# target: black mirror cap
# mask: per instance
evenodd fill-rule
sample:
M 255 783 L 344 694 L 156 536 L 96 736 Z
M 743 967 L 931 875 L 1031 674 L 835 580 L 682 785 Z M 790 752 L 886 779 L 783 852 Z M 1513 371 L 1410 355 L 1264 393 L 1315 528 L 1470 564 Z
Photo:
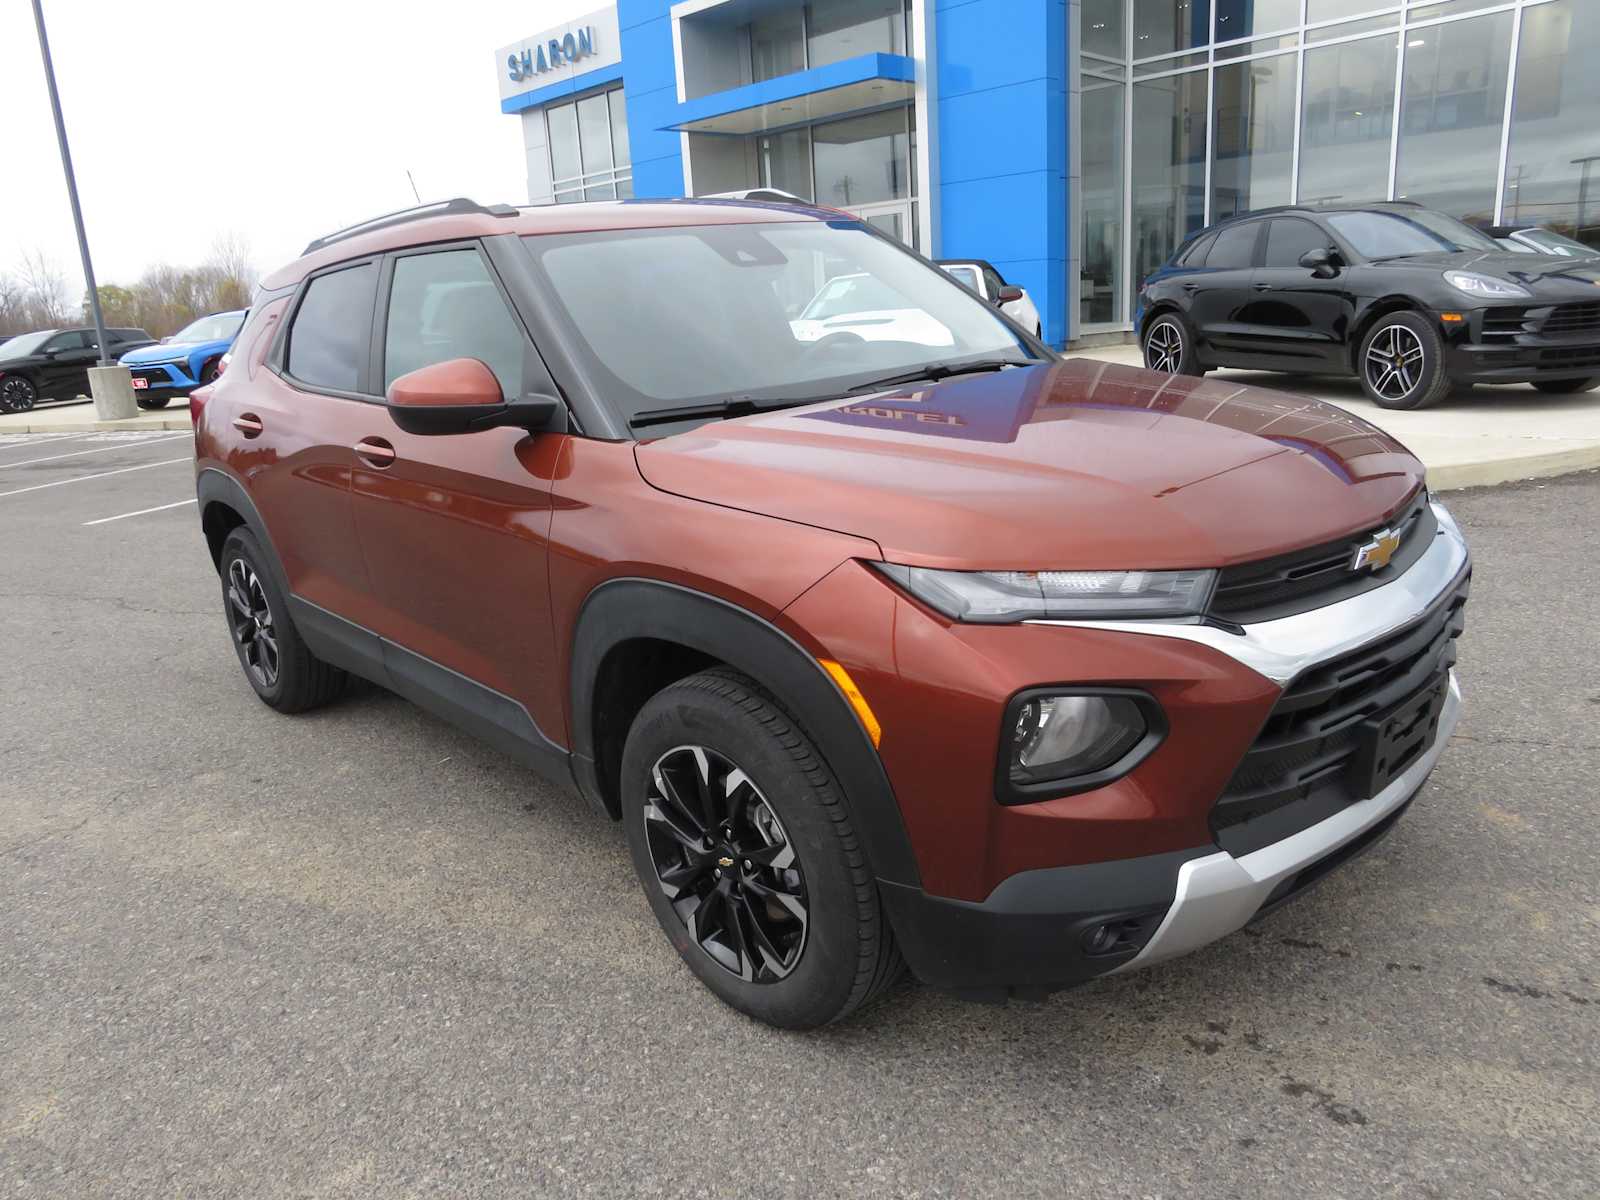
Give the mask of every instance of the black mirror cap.
M 473 405 L 387 405 L 388 410 L 397 427 L 406 433 L 428 436 L 468 433 L 498 427 L 520 427 L 530 432 L 551 431 L 565 426 L 565 409 L 560 400 L 553 396 L 530 394 L 508 403 Z

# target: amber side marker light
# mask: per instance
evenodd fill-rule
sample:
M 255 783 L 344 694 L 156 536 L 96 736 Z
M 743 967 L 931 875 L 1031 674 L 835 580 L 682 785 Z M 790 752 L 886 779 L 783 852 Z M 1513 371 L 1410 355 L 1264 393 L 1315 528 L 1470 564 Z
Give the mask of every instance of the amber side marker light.
M 841 664 L 834 660 L 818 659 L 820 664 L 843 692 L 863 724 L 875 748 L 880 745 L 882 732 L 881 727 L 867 701 L 851 677 Z
M 1446 324 L 1457 324 L 1465 322 L 1466 318 L 1463 314 L 1456 312 L 1444 312 L 1440 314 L 1440 320 Z

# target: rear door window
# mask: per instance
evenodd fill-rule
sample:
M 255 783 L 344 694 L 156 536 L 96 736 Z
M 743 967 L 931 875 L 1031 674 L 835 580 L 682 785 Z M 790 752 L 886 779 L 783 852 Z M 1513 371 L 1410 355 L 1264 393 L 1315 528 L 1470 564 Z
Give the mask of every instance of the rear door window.
M 373 304 L 376 290 L 377 266 L 369 262 L 315 277 L 310 282 L 289 329 L 286 368 L 293 379 L 320 389 L 348 392 L 361 392 L 365 365 L 369 354 Z
M 460 358 L 473 358 L 485 364 L 495 374 L 505 397 L 512 400 L 524 394 L 527 342 L 518 322 L 509 309 L 480 253 L 473 247 L 405 256 L 395 260 L 385 332 L 384 389 L 404 374 L 432 364 Z
M 1243 224 L 1228 227 L 1219 232 L 1206 257 L 1206 267 L 1213 269 L 1247 269 L 1253 266 L 1255 251 L 1260 229 L 1260 222 L 1248 222 Z

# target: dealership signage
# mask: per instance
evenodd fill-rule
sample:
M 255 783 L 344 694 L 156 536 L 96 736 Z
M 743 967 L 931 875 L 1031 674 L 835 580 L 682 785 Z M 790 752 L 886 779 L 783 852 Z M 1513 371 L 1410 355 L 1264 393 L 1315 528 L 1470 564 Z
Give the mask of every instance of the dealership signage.
M 508 73 L 513 82 L 548 73 L 551 68 L 578 61 L 595 53 L 595 32 L 593 26 L 583 26 L 575 30 L 569 30 L 560 38 L 552 37 L 532 48 L 525 46 L 519 52 L 513 52 L 507 56 Z
M 617 13 L 614 6 L 576 17 L 570 23 L 543 31 L 501 48 L 496 52 L 497 72 L 502 100 L 562 83 L 621 63 L 621 43 Z

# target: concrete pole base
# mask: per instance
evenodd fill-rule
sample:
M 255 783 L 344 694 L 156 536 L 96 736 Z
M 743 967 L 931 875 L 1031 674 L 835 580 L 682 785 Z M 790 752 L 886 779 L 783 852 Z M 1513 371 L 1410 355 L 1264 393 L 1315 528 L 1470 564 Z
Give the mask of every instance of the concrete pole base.
M 131 418 L 139 414 L 131 381 L 131 373 L 128 368 L 118 365 L 103 367 L 89 367 L 88 374 L 91 394 L 97 418 L 101 420 L 118 420 Z

